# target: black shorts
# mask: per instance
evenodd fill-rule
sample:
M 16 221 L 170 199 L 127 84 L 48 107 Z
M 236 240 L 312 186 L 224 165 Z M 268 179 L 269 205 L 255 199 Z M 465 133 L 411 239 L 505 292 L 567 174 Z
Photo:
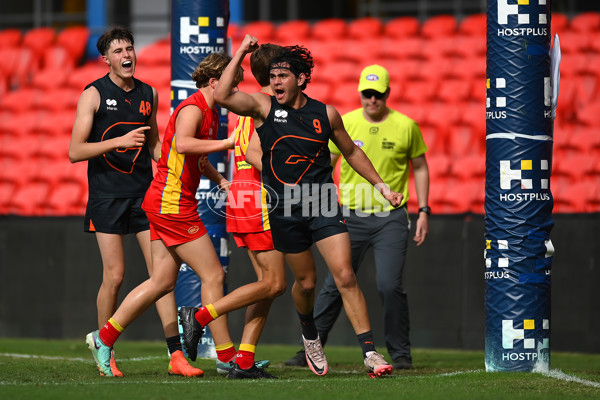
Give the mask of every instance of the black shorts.
M 304 251 L 309 248 L 312 244 L 328 237 L 341 233 L 348 232 L 345 221 L 339 208 L 333 213 L 328 213 L 324 215 L 321 213 L 315 216 L 304 216 L 301 208 L 295 208 L 287 215 L 283 212 L 282 208 L 276 207 L 269 215 L 274 248 L 279 251 L 285 253 L 299 253 Z
M 84 232 L 96 232 L 116 234 L 122 234 L 137 233 L 142 231 L 149 230 L 149 223 L 146 214 L 141 207 L 144 196 L 131 198 L 93 198 L 88 200 L 84 224 Z

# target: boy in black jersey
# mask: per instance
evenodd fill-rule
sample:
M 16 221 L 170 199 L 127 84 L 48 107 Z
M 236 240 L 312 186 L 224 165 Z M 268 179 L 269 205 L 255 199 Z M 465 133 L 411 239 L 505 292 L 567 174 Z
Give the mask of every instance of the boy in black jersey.
M 122 28 L 115 28 L 106 32 L 98 39 L 97 47 L 102 59 L 109 66 L 109 73 L 86 86 L 78 102 L 76 119 L 73 126 L 69 154 L 70 162 L 88 161 L 89 196 L 84 225 L 85 232 L 95 232 L 103 263 L 103 280 L 97 296 L 98 320 L 100 329 L 117 308 L 118 292 L 124 277 L 125 265 L 123 245 L 123 234 L 135 234 L 144 255 L 149 273 L 152 273 L 149 224 L 141 205 L 146 191 L 153 178 L 151 160 L 157 161 L 161 153 L 161 147 L 156 120 L 158 97 L 156 89 L 134 78 L 136 59 L 133 36 L 130 31 Z M 169 374 L 192 376 L 201 376 L 204 372 L 189 365 L 182 352 L 178 328 L 175 297 L 172 291 L 156 303 L 171 355 Z M 114 353 L 111 359 L 111 369 L 106 375 L 123 376 L 115 364 Z M 88 337 L 88 344 L 93 352 L 95 337 Z
M 302 92 L 310 81 L 313 64 L 309 51 L 299 46 L 289 46 L 284 54 L 272 60 L 270 68 L 271 85 L 274 95 L 269 98 L 261 94 L 250 94 L 233 90 L 234 74 L 245 56 L 258 48 L 258 40 L 251 35 L 247 35 L 223 74 L 214 93 L 215 100 L 230 111 L 253 118 L 258 135 L 253 135 L 245 159 L 261 171 L 265 185 L 272 189 L 270 218 L 273 241 L 276 249 L 282 251 L 295 277 L 292 293 L 302 327 L 302 333 L 308 366 L 318 375 L 327 374 L 328 364 L 313 319 L 313 310 L 316 280 L 316 270 L 310 247 L 315 243 L 330 269 L 343 299 L 345 310 L 355 331 L 362 350 L 369 376 L 376 377 L 390 374 L 393 369 L 375 349 L 365 299 L 357 283 L 351 264 L 349 236 L 335 196 L 332 179 L 328 143 L 330 139 L 335 143 L 351 166 L 380 191 L 394 207 L 400 204 L 403 195 L 390 190 L 381 179 L 362 150 L 354 144 L 347 134 L 339 114 L 335 108 L 308 97 Z

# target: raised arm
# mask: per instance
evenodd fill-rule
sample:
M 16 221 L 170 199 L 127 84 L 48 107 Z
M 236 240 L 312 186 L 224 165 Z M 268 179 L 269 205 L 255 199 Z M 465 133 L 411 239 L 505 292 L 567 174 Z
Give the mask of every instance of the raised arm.
M 258 40 L 254 37 L 247 34 L 239 48 L 222 74 L 216 87 L 213 95 L 215 102 L 238 115 L 249 116 L 255 119 L 255 125 L 260 126 L 268 114 L 270 107 L 270 98 L 259 93 L 251 94 L 235 90 L 234 83 L 234 79 L 236 72 L 245 56 L 258 48 Z
M 98 142 L 87 143 L 87 141 L 91 133 L 95 115 L 100 103 L 100 95 L 98 91 L 95 87 L 90 87 L 83 92 L 78 102 L 76 116 L 72 131 L 72 135 L 69 150 L 69 160 L 73 163 L 91 159 L 119 148 L 125 148 L 140 147 L 145 143 L 146 139 L 145 131 L 152 128 L 149 126 L 142 126 L 133 130 L 122 136 Z
M 377 189 L 394 207 L 400 206 L 403 196 L 402 194 L 390 190 L 388 185 L 383 181 L 362 149 L 355 145 L 346 131 L 341 117 L 338 111 L 334 107 L 327 105 L 327 112 L 332 129 L 331 139 L 338 148 L 350 166 Z

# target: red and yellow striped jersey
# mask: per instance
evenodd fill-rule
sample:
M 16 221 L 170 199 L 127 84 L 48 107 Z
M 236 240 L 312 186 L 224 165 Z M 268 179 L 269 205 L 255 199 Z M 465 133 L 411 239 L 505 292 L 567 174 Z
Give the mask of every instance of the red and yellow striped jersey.
M 204 140 L 213 140 L 217 138 L 219 120 L 217 112 L 209 108 L 201 92 L 197 91 L 181 103 L 170 117 L 163 140 L 160 159 L 157 164 L 157 171 L 144 200 L 143 207 L 144 211 L 165 214 L 184 214 L 197 212 L 197 201 L 195 196 L 201 176 L 208 161 L 208 154 L 179 154 L 174 146 L 175 130 L 175 121 L 181 109 L 187 106 L 196 106 L 202 110 L 202 124 L 195 137 Z

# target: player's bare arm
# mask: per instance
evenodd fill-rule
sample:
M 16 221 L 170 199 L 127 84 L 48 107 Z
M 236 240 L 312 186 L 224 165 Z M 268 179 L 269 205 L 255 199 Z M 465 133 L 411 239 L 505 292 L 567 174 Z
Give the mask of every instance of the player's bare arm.
M 158 93 L 156 89 L 152 86 L 153 96 L 153 107 L 151 116 L 148 125 L 150 126 L 150 130 L 146 132 L 147 139 L 148 143 L 148 147 L 151 157 L 156 163 L 160 157 L 161 153 L 162 142 L 160 141 L 158 128 L 157 121 L 158 99 Z
M 256 132 L 251 138 L 248 147 L 246 151 L 246 156 L 245 160 L 260 172 L 262 172 L 262 149 L 260 140 L 259 136 Z
M 196 138 L 196 132 L 200 129 L 202 122 L 202 110 L 196 106 L 189 105 L 184 107 L 180 110 L 175 123 L 175 134 L 174 139 L 176 151 L 180 154 L 201 154 L 210 153 L 232 149 L 234 144 L 231 138 L 220 140 L 205 140 Z
M 383 181 L 362 149 L 355 145 L 346 131 L 341 117 L 338 111 L 334 107 L 327 105 L 327 112 L 332 130 L 331 139 L 338 148 L 350 166 L 364 178 L 369 182 L 395 207 L 399 206 L 403 198 L 402 194 L 390 190 L 388 186 Z
M 419 208 L 424 207 L 428 205 L 429 185 L 429 174 L 428 165 L 424 154 L 415 158 L 411 159 L 411 163 L 414 176 L 415 187 Z M 425 240 L 429 231 L 429 226 L 428 221 L 429 217 L 427 213 L 420 212 L 417 221 L 415 235 L 413 239 L 416 242 L 417 246 L 421 245 Z
M 234 90 L 234 79 L 237 71 L 246 55 L 252 52 L 258 48 L 258 40 L 254 37 L 247 34 L 239 48 L 234 55 L 232 59 L 223 72 L 216 87 L 213 95 L 215 102 L 232 112 L 239 115 L 252 117 L 257 127 L 261 126 L 267 115 L 270 109 L 270 98 L 258 93 L 249 94 L 244 92 Z
M 225 192 L 228 191 L 231 184 L 226 178 L 222 176 L 222 174 L 218 172 L 216 168 L 208 161 L 203 172 L 204 176 L 209 179 L 213 182 L 218 185 L 219 188 Z
M 73 126 L 69 152 L 69 158 L 72 163 L 88 160 L 109 152 L 118 148 L 130 148 L 142 146 L 146 141 L 145 131 L 152 128 L 149 126 L 142 126 L 133 130 L 122 136 L 99 142 L 89 143 L 87 141 L 91 132 L 95 115 L 100 103 L 100 95 L 98 91 L 95 87 L 90 87 L 83 92 L 78 102 L 76 118 Z

